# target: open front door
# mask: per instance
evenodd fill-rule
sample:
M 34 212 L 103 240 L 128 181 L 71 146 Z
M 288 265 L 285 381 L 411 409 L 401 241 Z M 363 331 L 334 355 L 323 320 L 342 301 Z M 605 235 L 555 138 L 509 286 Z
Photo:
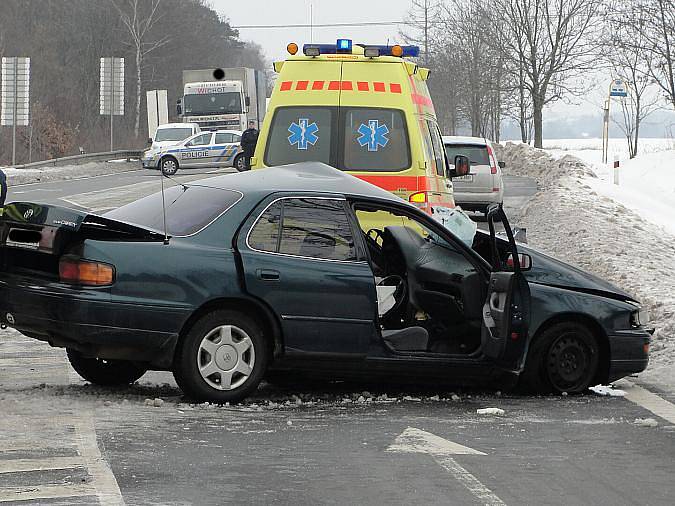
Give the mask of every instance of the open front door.
M 501 206 L 495 205 L 488 209 L 487 217 L 491 238 L 493 272 L 490 278 L 487 296 L 483 309 L 482 350 L 485 356 L 493 360 L 499 367 L 512 372 L 521 372 L 524 366 L 528 342 L 528 332 L 530 313 L 530 295 L 529 286 L 521 270 L 519 261 L 514 261 L 512 268 L 507 269 L 507 261 L 499 255 L 495 230 L 494 221 L 502 221 L 509 243 L 509 253 L 514 260 L 519 258 L 515 241 L 507 219 Z

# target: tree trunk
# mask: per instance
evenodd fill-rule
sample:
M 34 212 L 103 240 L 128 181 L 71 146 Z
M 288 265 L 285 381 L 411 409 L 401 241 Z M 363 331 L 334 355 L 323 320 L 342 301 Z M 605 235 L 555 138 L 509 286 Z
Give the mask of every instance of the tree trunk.
M 140 46 L 136 51 L 136 106 L 135 113 L 134 134 L 136 140 L 139 136 L 140 118 L 141 96 L 142 87 L 141 66 L 142 59 Z
M 543 101 L 538 94 L 533 94 L 532 101 L 533 109 L 534 131 L 534 148 L 543 148 L 543 123 L 542 119 Z

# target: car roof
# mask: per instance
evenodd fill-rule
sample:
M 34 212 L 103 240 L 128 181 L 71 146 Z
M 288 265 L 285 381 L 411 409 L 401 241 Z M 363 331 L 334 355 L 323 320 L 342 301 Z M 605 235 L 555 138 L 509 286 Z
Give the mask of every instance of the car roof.
M 164 124 L 158 125 L 157 129 L 172 128 L 193 128 L 197 125 L 193 123 L 166 123 Z
M 485 146 L 490 142 L 483 137 L 461 136 L 442 136 L 443 144 L 471 144 Z
M 271 167 L 238 173 L 222 175 L 198 181 L 200 186 L 208 186 L 214 188 L 237 190 L 247 195 L 257 194 L 261 197 L 278 192 L 312 192 L 330 194 L 339 194 L 353 196 L 365 196 L 397 202 L 406 202 L 391 193 L 347 173 L 320 162 L 303 162 L 294 164 Z
M 216 130 L 215 133 L 230 133 L 240 135 L 242 134 L 242 131 L 238 130 Z

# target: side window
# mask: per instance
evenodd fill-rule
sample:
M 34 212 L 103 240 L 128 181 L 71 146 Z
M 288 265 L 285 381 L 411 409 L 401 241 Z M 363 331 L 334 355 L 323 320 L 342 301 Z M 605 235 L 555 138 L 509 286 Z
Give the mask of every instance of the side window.
M 239 143 L 241 140 L 241 135 L 236 134 L 232 134 L 233 138 L 232 142 Z
M 217 133 L 215 136 L 215 144 L 233 143 L 233 134 L 229 133 Z
M 325 107 L 283 107 L 275 110 L 268 135 L 264 160 L 266 165 L 270 166 L 287 164 L 308 161 L 316 161 L 331 164 L 331 150 L 332 138 L 335 133 L 333 127 L 335 112 L 335 108 Z
M 343 201 L 322 199 L 288 199 L 284 201 L 282 231 L 279 252 L 281 253 L 323 259 L 340 260 L 356 260 L 354 241 L 351 229 L 345 210 Z
M 251 248 L 268 252 L 330 260 L 356 260 L 356 255 L 353 234 L 345 209 L 343 201 L 326 199 L 298 199 L 282 199 L 268 208 L 259 219 L 249 235 L 248 242 Z
M 436 124 L 428 120 L 427 119 L 427 124 L 431 137 L 434 155 L 437 176 L 445 176 L 445 154 L 442 139 L 440 133 Z
M 277 252 L 278 248 L 282 201 L 277 201 L 269 207 L 257 221 L 248 238 L 248 243 L 251 248 L 262 251 L 269 252 Z
M 190 147 L 191 146 L 197 146 L 208 145 L 210 142 L 212 133 L 211 135 L 210 131 L 209 133 L 205 133 L 198 136 L 193 139 L 187 143 L 186 142 L 186 146 Z

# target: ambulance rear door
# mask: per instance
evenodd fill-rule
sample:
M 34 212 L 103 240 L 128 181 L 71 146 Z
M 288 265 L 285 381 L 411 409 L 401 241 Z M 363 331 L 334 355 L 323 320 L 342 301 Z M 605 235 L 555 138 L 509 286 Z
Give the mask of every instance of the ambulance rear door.
M 272 109 L 266 114 L 271 115 L 268 133 L 262 132 L 259 138 L 266 144 L 257 146 L 256 157 L 262 156 L 264 166 L 271 166 L 310 161 L 317 161 L 336 166 L 338 109 L 341 83 L 341 62 L 320 57 L 312 60 L 287 60 L 277 81 L 270 105 Z

